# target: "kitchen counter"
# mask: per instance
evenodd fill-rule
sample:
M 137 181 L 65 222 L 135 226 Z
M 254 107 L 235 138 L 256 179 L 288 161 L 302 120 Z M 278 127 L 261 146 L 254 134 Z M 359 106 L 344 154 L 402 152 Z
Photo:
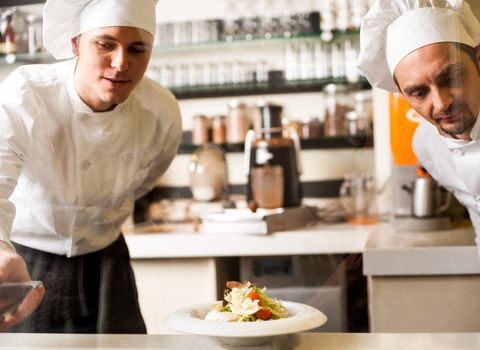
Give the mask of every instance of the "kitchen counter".
M 223 234 L 194 233 L 193 225 L 166 225 L 159 228 L 157 233 L 131 233 L 125 235 L 132 259 L 132 265 L 136 278 L 138 289 L 140 306 L 150 334 L 169 334 L 173 332 L 164 326 L 162 320 L 167 316 L 185 305 L 185 300 L 189 300 L 191 304 L 215 301 L 222 296 L 226 280 L 239 278 L 239 257 L 255 257 L 336 254 L 362 253 L 372 227 L 341 224 L 330 225 L 319 223 L 312 226 L 292 231 L 284 231 L 266 235 L 234 235 L 227 232 Z M 194 295 L 190 292 L 192 284 L 196 287 Z
M 480 316 L 478 312 L 480 305 L 480 263 L 475 242 L 475 233 L 471 227 L 463 227 L 433 232 L 394 232 L 386 226 L 383 230 L 370 233 L 363 255 L 364 273 L 367 277 L 368 285 L 370 329 L 374 332 L 454 332 L 462 331 L 475 332 L 480 331 Z
M 443 349 L 453 350 L 480 349 L 480 333 L 432 333 L 395 334 L 379 333 L 368 334 L 324 333 L 301 333 L 299 334 L 274 337 L 271 343 L 261 346 L 247 347 L 232 347 L 221 344 L 215 339 L 206 337 L 185 335 L 84 335 L 62 334 L 2 334 L 0 338 L 0 349 L 17 350 L 73 349 L 78 350 L 96 349 L 103 350 L 126 349 L 138 350 L 143 349 L 183 349 L 187 350 L 196 349 L 280 349 L 285 350 L 290 349 L 305 350 L 309 349 L 326 350 L 351 350 L 356 349 L 385 350 L 420 349 L 424 350 Z
M 234 235 L 227 232 L 223 234 L 207 234 L 194 232 L 193 225 L 171 225 L 169 232 L 155 233 L 133 233 L 125 235 L 132 259 L 165 258 L 188 258 L 211 257 L 294 255 L 323 254 L 362 253 L 372 228 L 371 226 L 357 226 L 346 224 L 327 224 L 319 223 L 312 226 L 291 231 L 285 231 L 264 235 Z
M 197 258 L 298 255 L 343 254 L 364 253 L 364 271 L 366 275 L 409 275 L 440 274 L 480 274 L 480 262 L 474 240 L 475 236 L 473 228 L 469 226 L 437 231 L 397 231 L 390 222 L 374 225 L 329 224 L 319 223 L 314 225 L 296 230 L 278 232 L 266 235 L 211 234 L 194 232 L 193 225 L 171 225 L 166 228 L 166 232 L 150 233 L 133 233 L 125 235 L 132 259 Z
M 480 274 L 480 262 L 475 244 L 475 233 L 471 226 L 445 230 L 426 232 L 395 232 L 391 226 L 385 225 L 380 229 L 370 232 L 364 252 L 364 274 L 369 276 L 376 275 L 382 276 L 417 275 L 448 275 L 471 274 Z
M 458 302 L 457 315 L 464 315 L 471 321 L 457 322 L 458 328 L 452 329 L 450 318 L 447 314 L 432 313 L 432 310 L 447 310 L 438 306 L 437 299 L 442 303 L 453 300 L 459 301 L 458 293 L 469 293 L 480 296 L 480 265 L 474 240 L 474 232 L 471 226 L 446 230 L 416 232 L 395 230 L 391 223 L 359 226 L 347 224 L 331 224 L 319 223 L 312 226 L 292 231 L 286 231 L 265 235 L 244 235 L 195 233 L 192 225 L 176 225 L 166 226 L 156 233 L 132 233 L 125 236 L 130 252 L 139 291 L 140 305 L 150 334 L 172 334 L 161 322 L 164 318 L 184 305 L 184 300 L 190 300 L 192 304 L 217 300 L 222 293 L 225 281 L 238 276 L 238 258 L 306 255 L 353 254 L 363 254 L 364 273 L 369 281 L 369 301 L 375 310 L 391 310 L 395 313 L 410 309 L 405 305 L 426 305 L 431 302 L 430 308 L 424 312 L 425 318 L 417 328 L 424 331 L 480 331 L 480 327 L 475 328 L 475 323 L 480 324 L 480 317 L 472 319 L 469 310 L 478 310 L 475 297 L 470 304 Z M 415 323 L 406 315 L 391 319 L 391 312 L 383 312 L 370 321 L 374 331 L 385 332 L 412 331 Z M 379 328 L 394 319 L 406 320 L 403 325 L 394 324 L 389 328 Z M 438 315 L 437 319 L 443 322 L 434 328 L 427 328 L 433 325 L 431 317 L 426 317 L 433 314 Z M 444 291 L 440 298 L 428 298 L 438 290 Z M 191 284 L 196 286 L 195 297 L 189 292 Z M 390 309 L 394 300 L 399 302 L 398 308 Z M 412 295 L 419 296 L 415 303 L 409 302 Z

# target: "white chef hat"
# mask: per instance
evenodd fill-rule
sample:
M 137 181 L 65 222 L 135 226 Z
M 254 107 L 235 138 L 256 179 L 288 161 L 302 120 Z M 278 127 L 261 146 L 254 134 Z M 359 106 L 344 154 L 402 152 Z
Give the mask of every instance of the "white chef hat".
M 47 0 L 43 10 L 43 42 L 46 49 L 57 59 L 64 59 L 73 57 L 71 39 L 90 30 L 104 27 L 115 26 L 123 26 L 136 27 L 145 30 L 153 35 L 155 34 L 156 23 L 155 12 L 155 5 L 158 0 Z
M 393 78 L 394 71 L 399 62 L 406 56 L 417 49 L 430 44 L 441 42 L 456 42 L 475 47 L 480 43 L 480 23 L 471 11 L 470 7 L 464 0 L 376 0 L 362 22 L 360 33 L 360 52 L 357 62 L 358 68 L 367 78 L 372 85 L 391 91 L 398 91 Z

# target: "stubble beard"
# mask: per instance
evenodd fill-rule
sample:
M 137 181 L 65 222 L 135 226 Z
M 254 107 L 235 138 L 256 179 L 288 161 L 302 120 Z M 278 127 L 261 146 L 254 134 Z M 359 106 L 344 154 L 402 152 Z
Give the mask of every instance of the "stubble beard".
M 462 135 L 464 135 L 468 132 L 469 133 L 472 129 L 476 121 L 476 116 L 472 112 L 468 110 L 464 118 L 458 121 L 453 125 L 449 127 L 445 127 L 440 124 L 439 126 L 442 131 L 454 138 L 457 139 Z

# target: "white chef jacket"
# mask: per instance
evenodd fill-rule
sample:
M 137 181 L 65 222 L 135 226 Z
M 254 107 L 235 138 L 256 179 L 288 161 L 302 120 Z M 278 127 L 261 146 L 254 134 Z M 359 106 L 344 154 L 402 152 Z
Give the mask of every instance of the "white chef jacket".
M 476 233 L 476 241 L 477 247 L 480 247 L 480 116 L 477 120 L 470 134 L 472 141 L 458 140 L 441 135 L 436 127 L 430 123 L 426 121 L 421 122 L 417 128 L 413 140 L 413 148 L 416 156 L 420 163 L 438 182 L 455 196 L 461 204 L 467 208 Z
M 133 210 L 134 201 L 152 188 L 157 178 L 166 170 L 176 153 L 180 141 L 181 119 L 177 102 L 171 93 L 146 77 L 142 79 L 126 101 L 108 112 L 95 113 L 79 98 L 74 85 L 74 73 L 76 58 L 68 61 L 47 65 L 31 65 L 19 67 L 0 84 L 0 239 L 14 242 L 36 249 L 57 254 L 71 256 L 92 252 L 106 247 L 118 238 L 121 225 Z

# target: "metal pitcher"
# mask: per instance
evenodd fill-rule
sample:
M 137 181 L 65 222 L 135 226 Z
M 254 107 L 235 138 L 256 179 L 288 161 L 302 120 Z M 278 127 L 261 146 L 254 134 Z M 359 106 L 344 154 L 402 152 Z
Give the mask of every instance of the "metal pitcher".
M 442 212 L 449 208 L 451 200 L 451 194 L 447 192 L 445 198 L 445 202 L 442 204 L 442 192 L 440 187 L 436 181 L 429 176 L 417 178 L 413 183 L 412 187 L 405 186 L 404 184 L 403 189 L 410 193 L 412 197 L 412 216 L 421 218 L 426 217 L 436 217 L 440 216 Z

